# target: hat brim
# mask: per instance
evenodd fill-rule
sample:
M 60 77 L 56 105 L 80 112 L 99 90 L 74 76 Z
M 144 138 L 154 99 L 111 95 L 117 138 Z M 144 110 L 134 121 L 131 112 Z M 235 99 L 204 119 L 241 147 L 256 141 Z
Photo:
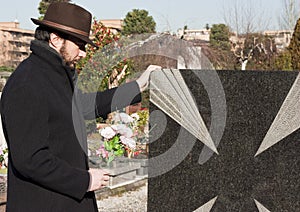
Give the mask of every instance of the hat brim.
M 58 31 L 66 34 L 69 35 L 73 36 L 83 41 L 84 42 L 89 44 L 95 47 L 97 47 L 97 45 L 91 40 L 87 37 L 70 31 L 60 28 L 56 26 L 52 26 L 51 24 L 44 23 L 43 20 L 39 20 L 37 19 L 31 18 L 32 22 L 37 25 L 44 26 L 54 29 Z

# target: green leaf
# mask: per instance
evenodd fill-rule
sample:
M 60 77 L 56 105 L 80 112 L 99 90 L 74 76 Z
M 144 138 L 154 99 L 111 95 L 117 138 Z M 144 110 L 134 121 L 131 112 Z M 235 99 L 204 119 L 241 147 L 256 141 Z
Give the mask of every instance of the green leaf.
M 122 156 L 123 155 L 125 151 L 122 149 L 120 149 L 114 152 L 115 157 L 116 156 Z
M 115 150 L 118 150 L 122 148 L 122 147 L 118 142 L 114 147 Z
M 112 140 L 113 143 L 118 143 L 119 141 L 119 136 L 114 136 Z
M 112 142 L 106 141 L 105 140 L 104 145 L 105 149 L 108 151 L 112 151 L 113 148 L 112 147 L 110 143 Z

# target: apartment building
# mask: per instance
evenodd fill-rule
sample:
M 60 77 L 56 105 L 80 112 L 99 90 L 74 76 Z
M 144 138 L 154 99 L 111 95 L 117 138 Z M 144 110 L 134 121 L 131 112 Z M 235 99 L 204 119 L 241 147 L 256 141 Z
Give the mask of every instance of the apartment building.
M 278 51 L 282 51 L 288 47 L 290 43 L 293 34 L 293 30 L 275 30 L 271 31 L 265 31 L 261 34 L 269 36 L 273 38 L 277 49 Z M 210 29 L 199 29 L 197 30 L 193 29 L 185 30 L 179 29 L 177 33 L 177 37 L 186 40 L 193 41 L 193 42 L 197 41 L 201 41 L 208 42 L 210 39 Z M 230 41 L 235 44 L 238 45 L 243 45 L 245 38 L 242 36 L 238 36 L 235 34 L 230 37 Z
M 274 31 L 267 31 L 263 32 L 263 34 L 274 38 L 275 43 L 278 50 L 281 51 L 288 47 L 292 38 L 293 32 L 293 30 L 278 30 Z
M 210 29 L 190 29 L 182 30 L 184 29 L 179 29 L 177 33 L 178 35 L 177 37 L 181 38 L 185 40 L 196 40 L 209 41 L 210 37 Z
M 19 22 L 15 21 L 16 22 L 0 22 L 0 45 L 1 49 L 0 56 L 0 66 L 15 67 L 24 59 L 30 54 L 30 43 L 34 38 L 34 31 L 32 30 L 28 30 L 20 29 L 19 26 Z
M 106 27 L 109 28 L 115 33 L 117 33 L 121 31 L 123 27 L 123 20 L 121 19 L 104 19 L 99 21 Z

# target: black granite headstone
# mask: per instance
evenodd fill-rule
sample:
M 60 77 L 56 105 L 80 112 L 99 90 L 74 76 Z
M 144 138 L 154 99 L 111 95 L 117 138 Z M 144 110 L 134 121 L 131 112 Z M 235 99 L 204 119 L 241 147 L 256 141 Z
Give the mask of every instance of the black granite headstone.
M 211 200 L 215 200 L 211 208 L 202 211 L 215 211 L 219 212 L 236 211 L 246 212 L 263 211 L 300 211 L 300 130 L 295 131 L 260 154 L 255 155 L 274 120 L 297 77 L 298 72 L 288 72 L 272 71 L 268 72 L 256 71 L 216 71 L 225 94 L 226 114 L 226 121 L 224 130 L 217 148 L 219 155 L 215 153 L 203 164 L 199 164 L 199 157 L 203 152 L 204 144 L 195 138 L 167 115 L 157 111 L 161 110 L 153 104 L 150 104 L 150 109 L 153 115 L 150 116 L 150 143 L 149 166 L 148 211 L 193 211 L 200 208 Z M 210 98 L 207 88 L 198 76 L 210 72 L 203 70 L 196 71 L 186 70 L 181 70 L 182 75 L 193 96 L 207 128 L 211 131 L 212 101 L 218 101 L 218 96 Z M 179 163 L 172 166 L 160 174 L 156 174 L 158 169 L 162 169 L 164 162 L 171 163 L 185 154 L 185 143 L 188 148 L 193 145 Z M 172 155 L 172 157 L 160 157 L 164 155 Z M 158 158 L 154 163 L 150 158 Z M 171 154 L 166 154 L 172 149 Z M 211 135 L 214 140 L 215 135 Z

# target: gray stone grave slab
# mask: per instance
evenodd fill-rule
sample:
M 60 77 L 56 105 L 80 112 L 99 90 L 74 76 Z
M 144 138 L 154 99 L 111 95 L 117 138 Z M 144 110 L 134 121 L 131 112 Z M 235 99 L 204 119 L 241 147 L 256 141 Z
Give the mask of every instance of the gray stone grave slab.
M 181 126 L 178 121 L 173 119 L 156 105 L 151 102 L 149 158 L 148 211 L 200 211 L 204 212 L 213 211 L 221 212 L 290 211 L 300 211 L 300 129 L 300 84 L 298 76 L 299 72 L 268 71 L 239 71 L 181 70 L 181 74 L 192 95 L 201 116 L 217 149 L 218 154 L 206 147 L 204 142 L 195 138 L 188 128 L 189 124 Z M 196 119 L 190 122 L 195 123 Z M 163 92 L 173 92 L 169 90 Z
M 113 161 L 111 162 L 109 166 L 100 159 L 97 157 L 90 157 L 90 167 L 93 168 L 104 168 L 108 170 L 109 170 L 110 176 L 109 186 L 114 186 L 125 183 L 135 180 L 137 173 L 137 171 L 141 168 L 141 164 L 130 160 L 127 158 L 117 158 Z
M 140 177 L 144 176 L 147 177 L 148 171 L 148 159 L 146 158 L 126 158 L 120 157 L 122 158 L 117 158 L 116 161 L 118 161 L 120 163 L 125 163 L 131 164 L 132 167 L 133 164 L 138 165 L 133 167 L 139 167 L 136 170 L 136 175 Z
M 130 181 L 134 180 L 136 177 L 136 172 L 140 167 L 140 165 L 136 163 L 127 163 L 129 164 L 125 164 L 122 166 L 111 167 L 109 168 L 110 176 L 109 186 L 113 186 L 116 185 Z

